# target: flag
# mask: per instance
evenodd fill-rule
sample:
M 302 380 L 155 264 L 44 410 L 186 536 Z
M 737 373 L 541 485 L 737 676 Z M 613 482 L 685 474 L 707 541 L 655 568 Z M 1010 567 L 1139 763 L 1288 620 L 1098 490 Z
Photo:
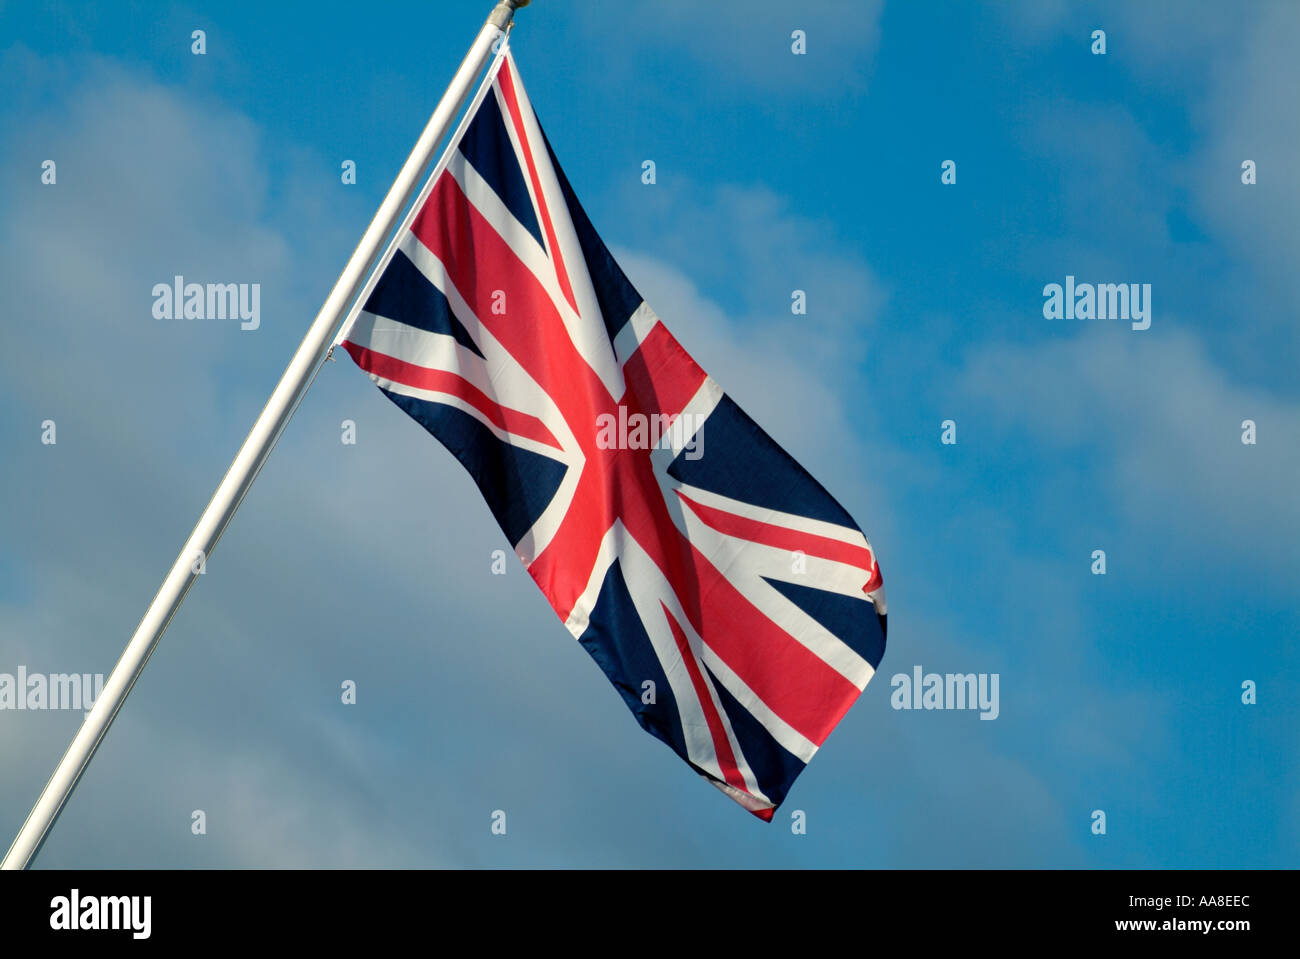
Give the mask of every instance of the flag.
M 868 540 L 844 509 L 704 373 L 628 281 L 586 216 L 546 140 L 508 49 L 495 60 L 448 149 L 338 340 L 389 399 L 443 443 L 469 471 L 513 549 L 562 621 L 612 682 L 640 724 L 731 798 L 769 822 L 796 778 L 870 680 L 884 653 L 886 610 L 880 571 Z

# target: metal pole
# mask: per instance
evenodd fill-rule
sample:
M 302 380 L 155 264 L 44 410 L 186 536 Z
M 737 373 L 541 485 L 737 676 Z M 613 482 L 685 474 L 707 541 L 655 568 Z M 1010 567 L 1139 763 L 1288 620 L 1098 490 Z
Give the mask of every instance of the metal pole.
M 332 290 L 162 584 L 92 708 L 0 864 L 3 869 L 25 869 L 40 848 L 123 703 L 195 579 L 200 561 L 209 557 L 311 383 L 345 314 L 383 251 L 388 236 L 417 191 L 422 176 L 492 53 L 493 45 L 511 23 L 515 9 L 527 4 L 529 0 L 502 0 L 494 7 Z

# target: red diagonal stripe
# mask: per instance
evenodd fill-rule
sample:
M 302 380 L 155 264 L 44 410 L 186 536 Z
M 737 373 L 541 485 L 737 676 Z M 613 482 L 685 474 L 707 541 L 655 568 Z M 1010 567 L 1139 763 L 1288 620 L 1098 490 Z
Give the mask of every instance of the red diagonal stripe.
M 595 416 L 612 402 L 607 390 L 574 345 L 550 295 L 517 254 L 467 198 L 453 176 L 444 173 L 412 225 L 412 233 L 442 262 L 448 277 L 465 302 L 479 326 L 492 334 L 519 364 L 553 400 L 579 441 L 595 446 Z M 494 294 L 500 290 L 509 306 L 507 315 L 493 313 Z
M 564 449 L 543 422 L 534 416 L 500 405 L 464 378 L 450 372 L 421 366 L 384 354 L 345 340 L 343 346 L 362 369 L 383 379 L 411 387 L 453 395 L 468 403 L 480 412 L 492 423 L 505 432 L 530 439 L 558 450 Z
M 548 250 L 555 265 L 557 279 L 566 298 L 576 314 L 578 309 L 571 287 L 538 174 L 529 140 L 526 133 L 508 62 L 505 61 L 498 75 L 498 84 L 513 122 L 524 157 L 548 241 Z
M 823 659 L 794 638 L 748 600 L 694 545 L 691 546 L 697 594 L 702 598 L 698 610 L 697 632 L 702 639 L 771 710 L 811 742 L 819 746 L 861 693 L 858 688 Z
M 727 783 L 742 792 L 749 792 L 735 759 L 724 725 L 717 711 L 699 664 L 683 630 L 662 600 L 660 604 L 666 617 L 705 717 L 714 746 L 720 769 Z
M 878 587 L 880 574 L 870 550 L 830 538 L 763 522 L 699 503 L 679 490 L 675 493 L 704 523 L 722 534 L 792 552 L 799 550 L 806 554 L 856 567 L 868 574 L 867 592 Z

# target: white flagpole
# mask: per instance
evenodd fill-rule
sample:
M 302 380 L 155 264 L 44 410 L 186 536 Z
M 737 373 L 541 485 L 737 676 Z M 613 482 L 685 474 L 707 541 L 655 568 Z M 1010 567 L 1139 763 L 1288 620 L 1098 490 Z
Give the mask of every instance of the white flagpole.
M 34 858 L 195 578 L 199 560 L 207 560 L 265 462 L 325 358 L 338 327 L 385 248 L 385 242 L 415 194 L 423 174 L 493 52 L 493 46 L 512 22 L 514 11 L 530 0 L 501 0 L 494 7 L 344 269 L 153 600 L 101 692 L 0 865 L 2 869 L 24 869 Z

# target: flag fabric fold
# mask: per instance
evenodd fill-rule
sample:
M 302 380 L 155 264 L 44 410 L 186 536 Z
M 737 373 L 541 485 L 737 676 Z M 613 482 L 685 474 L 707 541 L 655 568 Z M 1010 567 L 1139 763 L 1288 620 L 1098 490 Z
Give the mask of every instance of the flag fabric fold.
M 871 679 L 885 648 L 886 607 L 879 566 L 867 539 L 845 510 L 702 371 L 630 284 L 589 221 L 551 150 L 508 50 L 495 61 L 456 138 L 339 342 L 389 399 L 449 448 L 471 474 L 503 532 L 559 617 L 612 682 L 640 724 L 746 809 L 768 821 L 798 775 Z

